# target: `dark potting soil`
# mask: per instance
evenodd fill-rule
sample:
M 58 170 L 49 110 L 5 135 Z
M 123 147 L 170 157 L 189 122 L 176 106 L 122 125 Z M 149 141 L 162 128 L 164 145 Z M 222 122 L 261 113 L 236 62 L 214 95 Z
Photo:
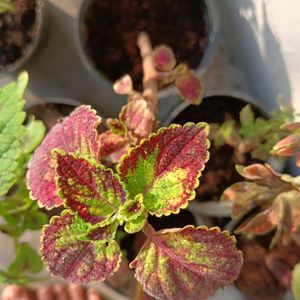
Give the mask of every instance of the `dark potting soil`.
M 4 69 L 8 65 L 12 64 L 23 56 L 27 48 L 31 43 L 33 39 L 37 32 L 35 24 L 36 16 L 36 4 L 35 0 L 11 0 L 15 5 L 15 9 L 11 12 L 1 13 L 0 16 L 0 71 Z
M 213 200 L 218 201 L 223 191 L 235 182 L 242 181 L 242 177 L 235 171 L 235 165 L 240 162 L 234 153 L 234 149 L 227 145 L 216 148 L 212 142 L 209 150 L 210 154 L 210 157 L 200 178 L 200 184 L 196 191 L 197 195 L 197 200 L 202 201 L 208 201 Z M 235 119 L 239 124 L 239 114 L 241 110 L 247 103 L 236 98 L 223 96 L 214 96 L 205 98 L 199 106 L 190 106 L 183 110 L 178 116 L 173 119 L 172 123 L 183 124 L 187 122 L 199 122 L 216 123 L 220 124 L 229 119 Z M 244 159 L 247 165 L 258 161 L 253 159 L 247 154 Z M 264 116 L 257 108 L 252 107 L 256 116 Z
M 144 30 L 150 35 L 153 46 L 158 45 L 163 43 L 168 45 L 174 50 L 177 61 L 186 63 L 192 68 L 196 68 L 200 63 L 208 38 L 208 27 L 206 17 L 206 7 L 203 0 L 174 1 L 172 0 L 122 0 L 116 1 L 98 0 L 94 0 L 87 10 L 84 20 L 85 24 L 85 33 L 83 39 L 86 44 L 86 48 L 97 69 L 101 71 L 106 77 L 112 81 L 116 80 L 127 73 L 131 75 L 136 86 L 134 87 L 140 87 L 142 82 L 142 70 L 140 54 L 136 44 L 137 34 Z

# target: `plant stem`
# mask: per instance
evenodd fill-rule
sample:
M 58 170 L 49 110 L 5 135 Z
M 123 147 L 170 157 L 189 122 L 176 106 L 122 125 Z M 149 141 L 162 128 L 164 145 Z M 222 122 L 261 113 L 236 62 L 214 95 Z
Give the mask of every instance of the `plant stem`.
M 136 281 L 136 285 L 134 294 L 133 299 L 134 300 L 142 300 L 143 298 L 143 294 L 144 294 L 142 286 L 138 281 Z
M 156 231 L 155 230 L 147 221 L 144 227 L 143 226 L 143 230 L 144 234 L 148 237 L 147 238 L 151 240 L 155 240 Z
M 153 116 L 156 116 L 157 106 L 157 72 L 154 66 L 154 62 L 152 54 L 153 51 L 149 35 L 145 32 L 141 32 L 138 36 L 137 40 L 137 44 L 139 48 L 142 59 L 143 75 L 143 85 L 144 87 L 143 96 L 146 101 L 148 101 L 150 111 L 153 113 Z M 153 124 L 153 128 L 154 126 L 156 124 Z

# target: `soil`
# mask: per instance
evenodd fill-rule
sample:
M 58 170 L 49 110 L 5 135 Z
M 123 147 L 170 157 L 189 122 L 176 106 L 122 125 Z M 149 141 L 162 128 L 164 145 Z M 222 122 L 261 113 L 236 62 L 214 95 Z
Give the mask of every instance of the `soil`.
M 216 148 L 212 143 L 209 150 L 210 154 L 210 158 L 206 165 L 201 177 L 200 178 L 200 184 L 196 191 L 198 200 L 203 201 L 209 201 L 213 200 L 218 201 L 223 191 L 235 182 L 242 181 L 242 177 L 235 171 L 235 165 L 240 162 L 234 153 L 234 149 L 227 145 Z M 199 122 L 216 123 L 220 124 L 229 119 L 235 119 L 239 125 L 239 113 L 241 110 L 247 103 L 239 99 L 227 96 L 212 96 L 204 99 L 200 106 L 189 106 L 181 112 L 178 116 L 173 119 L 172 123 L 183 124 L 187 122 Z M 246 166 L 247 165 L 258 161 L 254 160 L 247 154 L 244 158 Z M 264 114 L 256 108 L 252 107 L 256 116 L 263 116 Z
M 141 1 L 135 0 L 122 0 L 118 1 L 94 0 L 87 9 L 84 19 L 85 26 L 85 30 L 83 38 L 87 51 L 98 70 L 102 72 L 110 81 L 115 81 L 125 74 L 130 74 L 134 80 L 135 87 L 140 87 L 142 82 L 142 70 L 140 54 L 136 44 L 138 33 L 145 31 L 150 35 L 153 46 L 158 45 L 163 43 L 168 45 L 174 50 L 175 56 L 178 62 L 186 63 L 192 68 L 196 68 L 200 63 L 208 38 L 208 29 L 205 2 L 201 0 L 178 1 L 168 0 L 145 0 Z
M 11 12 L 1 13 L 0 16 L 0 71 L 4 70 L 8 66 L 14 63 L 24 55 L 28 47 L 32 42 L 37 33 L 36 18 L 36 4 L 35 0 L 12 0 L 13 3 L 15 3 L 15 9 Z

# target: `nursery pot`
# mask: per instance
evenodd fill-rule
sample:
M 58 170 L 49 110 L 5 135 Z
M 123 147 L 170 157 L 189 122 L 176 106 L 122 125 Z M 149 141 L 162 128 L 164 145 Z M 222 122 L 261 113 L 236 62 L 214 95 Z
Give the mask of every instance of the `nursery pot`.
M 153 46 L 160 44 L 167 44 L 173 48 L 178 62 L 186 62 L 200 74 L 203 74 L 210 63 L 215 52 L 219 30 L 219 21 L 216 9 L 211 1 L 206 0 L 180 1 L 130 1 L 125 0 L 114 2 L 103 0 L 88 0 L 82 2 L 78 17 L 77 30 L 78 34 L 77 39 L 78 50 L 85 66 L 99 79 L 113 82 L 125 74 L 130 74 L 133 78 L 135 88 L 141 88 L 142 78 L 142 72 L 140 54 L 136 44 L 137 35 L 141 31 L 146 31 L 150 36 Z M 179 31 L 191 20 L 195 23 L 193 28 L 187 27 L 189 31 Z M 157 8 L 162 2 L 170 7 L 169 11 Z M 183 3 L 189 15 L 180 9 Z M 160 32 L 160 28 L 166 28 L 166 32 Z M 193 47 L 187 43 L 193 43 Z M 172 4 L 175 8 L 172 11 Z
M 210 158 L 207 163 L 200 179 L 200 186 L 196 191 L 197 195 L 196 197 L 198 201 L 194 201 L 190 204 L 203 216 L 215 217 L 217 218 L 230 216 L 231 208 L 231 203 L 220 203 L 219 199 L 222 193 L 226 188 L 234 183 L 243 180 L 235 170 L 235 164 L 241 162 L 235 160 L 233 150 L 230 146 L 226 145 L 216 149 L 212 144 L 209 150 L 210 154 Z M 268 114 L 260 105 L 258 101 L 244 94 L 236 92 L 227 92 L 214 92 L 207 94 L 204 98 L 202 103 L 198 106 L 190 105 L 184 102 L 176 108 L 170 115 L 168 119 L 164 121 L 164 125 L 168 125 L 171 123 L 183 124 L 187 122 L 193 122 L 222 123 L 227 119 L 232 119 L 239 120 L 239 111 L 246 105 L 250 103 L 256 116 L 268 118 Z M 256 160 L 252 159 L 250 155 L 245 155 L 245 162 L 242 164 L 249 164 L 259 162 Z
M 16 13 L 7 12 L 0 14 L 0 21 L 2 25 L 0 29 L 0 76 L 10 72 L 19 71 L 34 53 L 37 47 L 41 37 L 44 20 L 44 0 L 34 0 L 35 4 L 34 9 L 30 7 L 24 10 L 24 6 L 26 7 L 31 0 L 26 1 L 20 0 L 15 0 L 14 3 L 20 3 L 20 9 L 17 9 Z M 15 8 L 19 8 L 17 4 Z

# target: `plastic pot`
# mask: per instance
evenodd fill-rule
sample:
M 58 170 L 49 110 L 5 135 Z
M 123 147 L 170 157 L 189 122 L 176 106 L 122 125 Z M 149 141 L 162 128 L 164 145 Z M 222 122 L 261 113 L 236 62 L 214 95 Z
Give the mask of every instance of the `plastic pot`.
M 44 0 L 35 0 L 36 5 L 35 12 L 36 10 L 35 22 L 36 30 L 35 28 L 36 33 L 31 42 L 31 43 L 27 45 L 24 51 L 23 55 L 14 62 L 4 67 L 3 68 L 0 72 L 0 76 L 3 76 L 7 74 L 7 73 L 11 73 L 16 71 L 20 71 L 28 60 L 30 59 L 36 50 L 41 39 L 42 34 L 44 25 L 45 17 L 45 4 Z
M 219 17 L 215 6 L 212 1 L 207 0 L 203 0 L 206 7 L 205 22 L 208 28 L 208 32 L 207 41 L 204 52 L 203 56 L 199 65 L 196 70 L 199 75 L 203 75 L 207 69 L 211 62 L 217 49 L 219 33 Z M 95 0 L 85 0 L 87 1 L 82 1 L 78 16 L 76 32 L 76 42 L 79 53 L 82 61 L 85 66 L 98 80 L 103 81 L 108 81 L 111 86 L 112 83 L 106 76 L 104 73 L 97 69 L 92 59 L 88 53 L 86 49 L 84 36 L 86 32 L 85 20 L 85 16 L 88 9 L 91 4 Z M 169 93 L 174 88 L 170 87 L 167 87 L 159 91 L 158 96 L 159 98 Z

